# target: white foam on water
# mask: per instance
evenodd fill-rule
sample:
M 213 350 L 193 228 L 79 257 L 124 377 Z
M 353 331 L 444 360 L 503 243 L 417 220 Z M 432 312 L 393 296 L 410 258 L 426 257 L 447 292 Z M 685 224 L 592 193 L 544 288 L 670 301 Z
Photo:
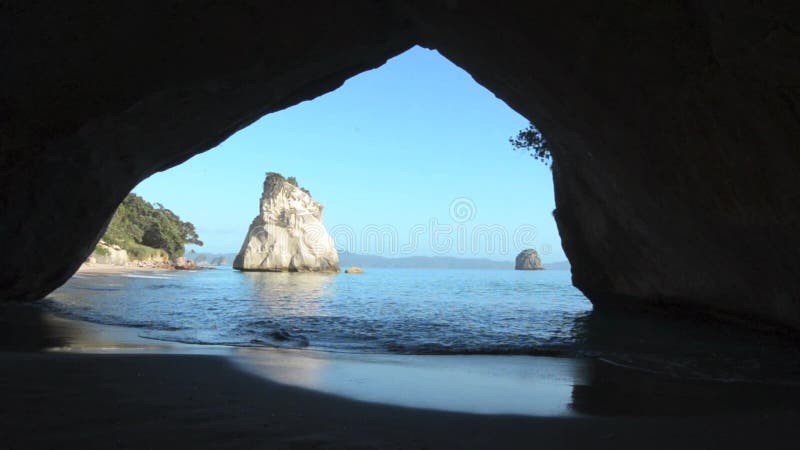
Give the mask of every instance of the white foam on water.
M 170 279 L 174 278 L 174 276 L 168 275 L 154 275 L 134 274 L 124 274 L 121 276 L 128 278 L 132 278 L 153 279 Z

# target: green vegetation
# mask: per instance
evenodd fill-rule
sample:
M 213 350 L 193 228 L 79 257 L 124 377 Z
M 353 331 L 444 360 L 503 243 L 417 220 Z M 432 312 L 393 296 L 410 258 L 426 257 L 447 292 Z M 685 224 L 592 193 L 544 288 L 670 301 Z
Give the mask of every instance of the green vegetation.
M 290 176 L 285 178 L 282 174 L 275 172 L 266 172 L 267 180 L 277 180 L 287 182 L 292 185 L 299 188 L 300 190 L 304 192 L 310 196 L 311 194 L 309 190 L 303 187 L 299 187 L 296 177 Z
M 95 253 L 101 256 L 108 256 L 110 255 L 110 251 L 106 247 L 102 247 L 98 245 L 98 246 L 95 247 L 94 253 Z
M 527 151 L 536 159 L 550 165 L 552 161 L 552 156 L 547 141 L 543 135 L 533 123 L 529 123 L 528 127 L 518 132 L 517 136 L 508 139 L 514 149 Z
M 119 206 L 108 227 L 103 237 L 104 242 L 117 245 L 126 250 L 131 258 L 139 260 L 167 256 L 171 259 L 183 256 L 185 251 L 185 244 L 203 245 L 196 232 L 194 225 L 188 222 L 181 221 L 180 217 L 159 203 L 151 204 L 136 194 L 129 194 Z
M 128 255 L 131 260 L 154 260 L 169 259 L 170 255 L 163 249 L 150 247 L 145 245 L 134 243 L 130 243 L 127 247 L 123 247 L 127 251 Z
M 267 180 L 273 180 L 286 181 L 286 179 L 282 174 L 275 172 L 267 172 L 266 174 Z

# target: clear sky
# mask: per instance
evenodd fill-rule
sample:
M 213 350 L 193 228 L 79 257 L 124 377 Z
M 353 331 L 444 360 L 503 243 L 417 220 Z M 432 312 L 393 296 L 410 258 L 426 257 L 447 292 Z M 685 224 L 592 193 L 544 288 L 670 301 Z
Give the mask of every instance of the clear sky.
M 387 256 L 442 255 L 510 260 L 523 248 L 537 248 L 546 263 L 565 259 L 552 214 L 554 207 L 551 169 L 524 153 L 513 151 L 507 139 L 528 124 L 522 117 L 437 52 L 415 47 L 378 68 L 355 76 L 334 92 L 263 117 L 216 147 L 172 169 L 152 175 L 133 190 L 148 201 L 161 203 L 195 225 L 204 245 L 198 252 L 237 252 L 256 213 L 265 172 L 273 171 L 297 178 L 324 207 L 325 224 L 340 249 Z

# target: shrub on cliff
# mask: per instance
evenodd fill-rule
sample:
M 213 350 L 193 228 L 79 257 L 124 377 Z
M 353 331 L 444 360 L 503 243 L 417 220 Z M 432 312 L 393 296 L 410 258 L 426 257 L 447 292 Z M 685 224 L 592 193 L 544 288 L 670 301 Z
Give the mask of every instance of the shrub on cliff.
M 170 255 L 165 250 L 135 243 L 129 243 L 125 249 L 127 252 L 130 259 L 134 261 L 144 261 L 151 260 L 160 261 L 166 258 L 169 259 Z
M 136 259 L 145 259 L 159 254 L 148 249 L 162 249 L 173 259 L 184 255 L 185 244 L 203 245 L 196 232 L 194 225 L 189 222 L 183 222 L 177 214 L 159 204 L 151 204 L 136 194 L 129 194 L 120 205 L 114 215 L 103 237 L 106 242 L 118 245 L 126 250 Z
M 281 174 L 276 172 L 266 172 L 266 178 L 265 183 L 270 182 L 274 182 L 277 180 L 287 182 L 292 185 L 299 188 L 300 190 L 304 192 L 310 196 L 311 194 L 309 190 L 303 187 L 299 187 L 296 177 L 293 176 L 285 177 Z
M 509 141 L 515 150 L 520 150 L 527 151 L 536 159 L 549 165 L 553 159 L 546 139 L 543 135 L 533 123 L 529 123 L 528 127 L 518 132 L 516 136 L 510 137 Z
M 266 180 L 264 181 L 286 181 L 286 178 L 281 174 L 277 172 L 267 172 L 266 175 Z

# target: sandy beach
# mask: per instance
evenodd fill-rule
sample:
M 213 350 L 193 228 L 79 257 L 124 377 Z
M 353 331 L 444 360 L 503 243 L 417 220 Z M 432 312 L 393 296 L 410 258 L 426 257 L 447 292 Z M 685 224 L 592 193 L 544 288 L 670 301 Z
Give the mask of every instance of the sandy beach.
M 100 264 L 96 263 L 83 263 L 75 274 L 80 275 L 94 276 L 97 275 L 107 275 L 131 273 L 142 272 L 172 272 L 176 270 L 172 267 L 160 267 L 129 265 Z
M 351 448 L 361 449 L 452 448 L 625 448 L 629 449 L 794 448 L 799 438 L 798 387 L 734 383 L 687 382 L 642 374 L 600 363 L 587 373 L 587 380 L 573 390 L 570 402 L 578 415 L 543 417 L 519 415 L 475 414 L 406 407 L 367 402 L 273 381 L 244 368 L 221 349 L 220 354 L 185 354 L 189 351 L 213 353 L 213 349 L 189 346 L 190 350 L 141 339 L 116 327 L 105 327 L 49 317 L 32 307 L 6 308 L 1 324 L 3 348 L 0 354 L 0 394 L 3 398 L 0 440 L 5 448 L 283 448 L 290 449 Z M 113 344 L 114 340 L 128 342 L 128 347 Z

